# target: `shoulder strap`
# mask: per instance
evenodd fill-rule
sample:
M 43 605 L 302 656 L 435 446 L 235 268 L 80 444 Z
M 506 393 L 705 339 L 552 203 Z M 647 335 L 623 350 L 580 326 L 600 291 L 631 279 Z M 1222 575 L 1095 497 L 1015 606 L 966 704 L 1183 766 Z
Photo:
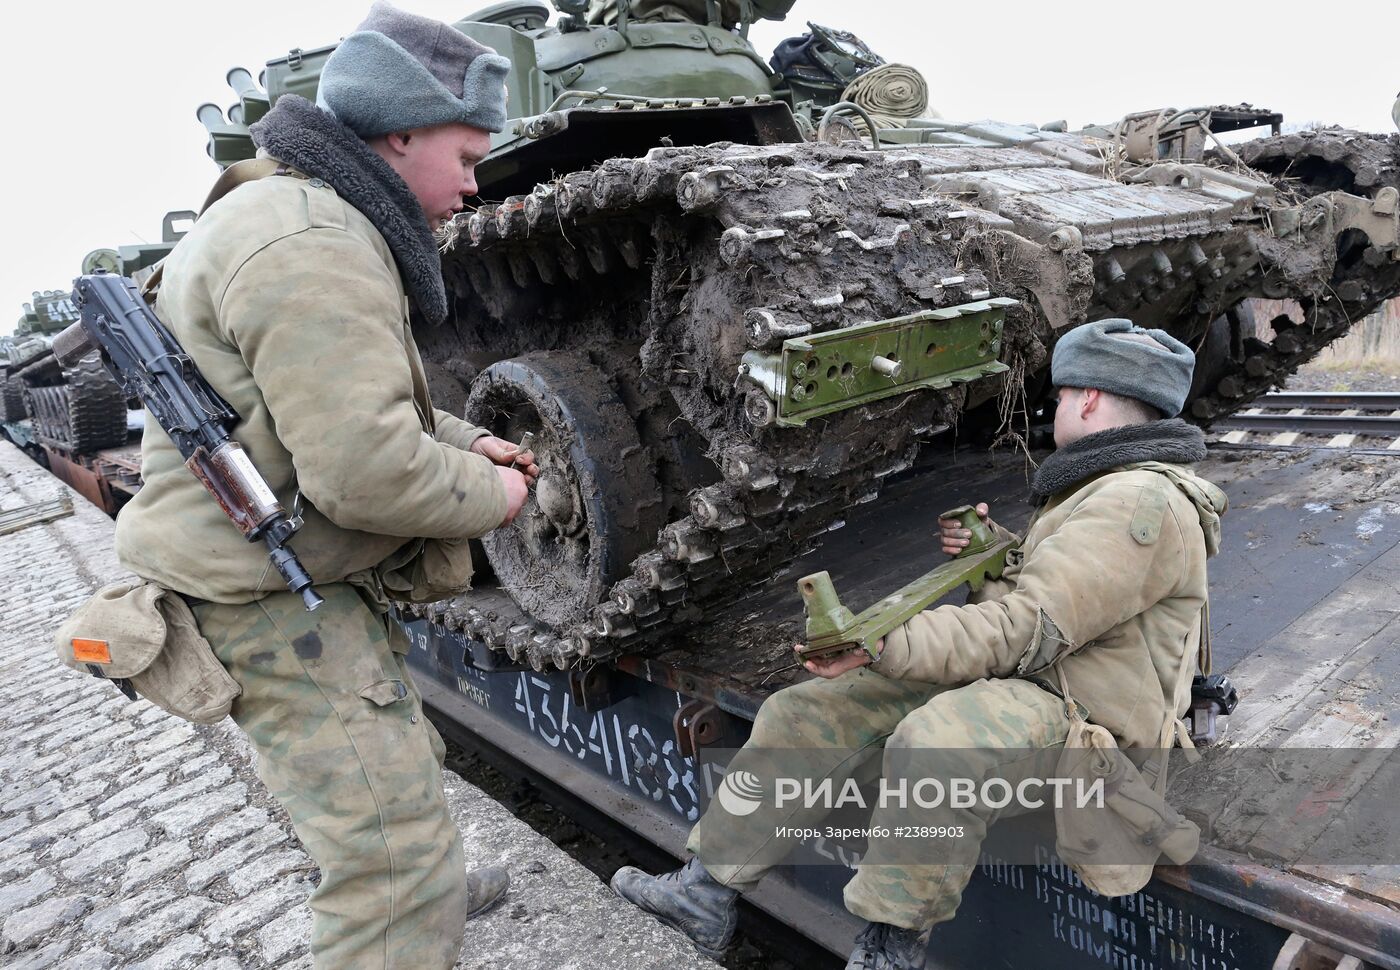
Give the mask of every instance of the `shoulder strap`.
M 1058 678 L 1061 691 L 1061 699 L 1065 703 L 1067 715 L 1071 722 L 1083 720 L 1078 704 L 1071 695 L 1063 668 L 1062 660 L 1057 660 L 1054 665 Z
M 1165 792 L 1167 762 L 1171 747 L 1180 746 L 1188 762 L 1194 764 L 1200 759 L 1188 729 L 1173 707 L 1167 712 L 1160 735 L 1159 746 L 1163 763 L 1156 780 L 1159 792 Z M 1208 672 L 1210 661 L 1210 641 L 1209 602 L 1208 594 L 1201 611 L 1200 638 L 1197 654 L 1193 657 L 1189 651 L 1184 649 L 1171 700 L 1172 704 L 1184 692 L 1188 692 L 1194 671 L 1199 667 Z
M 214 204 L 242 184 L 273 175 L 307 178 L 303 173 L 276 159 L 268 157 L 242 160 L 231 165 L 221 173 L 206 197 L 199 211 L 200 216 Z M 150 273 L 140 285 L 140 293 L 149 305 L 155 303 L 163 277 L 163 259 L 153 266 Z
M 1209 582 L 1207 579 L 1207 591 L 1201 614 L 1201 629 L 1198 653 L 1198 664 L 1201 675 L 1208 676 L 1212 673 L 1213 663 L 1213 656 L 1210 621 Z
M 1168 710 L 1161 729 L 1158 748 L 1160 752 L 1142 766 L 1144 771 L 1153 775 L 1153 787 L 1162 795 L 1165 791 L 1167 776 L 1167 764 L 1171 748 L 1180 745 L 1189 763 L 1195 763 L 1200 757 L 1191 739 L 1189 731 L 1173 707 Z M 1193 657 L 1189 651 L 1184 649 L 1170 702 L 1174 704 L 1176 698 L 1189 686 L 1198 661 L 1208 673 L 1210 658 L 1209 601 L 1207 597 L 1201 612 L 1201 640 L 1197 655 Z M 1072 724 L 1083 719 L 1071 694 L 1062 661 L 1057 661 L 1054 665 L 1068 716 Z M 1160 765 L 1156 763 L 1158 756 L 1161 760 Z
M 274 175 L 280 175 L 306 178 L 304 174 L 277 159 L 267 157 L 263 158 L 246 159 L 235 163 L 224 170 L 211 189 L 199 211 L 201 215 L 213 205 L 240 185 Z

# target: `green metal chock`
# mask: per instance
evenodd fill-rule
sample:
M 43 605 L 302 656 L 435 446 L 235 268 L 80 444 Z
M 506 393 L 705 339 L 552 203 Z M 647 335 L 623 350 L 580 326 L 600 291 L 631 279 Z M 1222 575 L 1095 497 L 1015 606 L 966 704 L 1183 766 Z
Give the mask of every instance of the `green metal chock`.
M 946 388 L 1007 371 L 999 359 L 1005 313 L 1017 300 L 999 297 L 787 339 L 776 352 L 751 350 L 742 355 L 739 376 L 754 385 L 772 402 L 772 421 L 781 427 L 801 427 L 812 419 L 915 390 Z
M 827 572 L 819 572 L 801 578 L 797 583 L 807 616 L 805 645 L 798 651 L 802 659 L 819 658 L 857 648 L 865 649 L 872 658 L 878 658 L 877 644 L 886 636 L 950 591 L 965 583 L 978 591 L 988 578 L 999 578 L 1005 566 L 1006 554 L 1015 545 L 1009 540 L 999 540 L 971 506 L 965 505 L 943 513 L 940 518 L 958 520 L 971 534 L 970 544 L 958 556 L 876 603 L 857 615 L 841 603 Z

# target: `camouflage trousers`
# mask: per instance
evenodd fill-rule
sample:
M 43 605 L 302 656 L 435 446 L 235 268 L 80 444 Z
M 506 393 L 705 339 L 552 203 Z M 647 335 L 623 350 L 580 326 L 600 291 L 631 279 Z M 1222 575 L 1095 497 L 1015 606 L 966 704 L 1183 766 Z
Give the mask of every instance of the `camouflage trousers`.
M 837 792 L 848 778 L 896 780 L 920 759 L 919 751 L 936 752 L 941 765 L 956 765 L 957 777 L 1000 777 L 1015 787 L 1022 779 L 1051 775 L 1070 726 L 1062 700 L 1028 680 L 985 680 L 955 688 L 892 679 L 862 668 L 832 680 L 813 679 L 775 693 L 759 710 L 750 739 L 728 766 L 729 772 L 755 769 L 759 776 L 789 758 L 802 778 L 832 778 Z M 954 917 L 988 828 L 998 818 L 1020 812 L 1016 801 L 998 811 L 979 801 L 970 808 L 952 808 L 947 800 L 936 809 L 874 807 L 868 826 L 888 830 L 912 825 L 962 830 L 962 836 L 937 849 L 939 864 L 905 861 L 911 853 L 908 839 L 871 840 L 856 874 L 843 890 L 847 910 L 866 920 L 919 930 Z M 778 829 L 819 829 L 830 809 L 793 802 L 778 810 L 770 804 L 740 818 L 728 812 L 716 799 L 692 830 L 687 847 L 717 880 L 743 891 L 751 888 L 792 850 L 792 840 L 778 837 Z
M 468 907 L 462 839 L 447 809 L 442 778 L 444 744 L 422 712 L 421 699 L 405 665 L 406 638 L 387 618 L 372 611 L 351 585 L 317 586 L 326 602 L 309 614 L 296 594 L 279 592 L 249 605 L 200 604 L 193 609 L 201 631 L 243 691 L 230 712 L 258 750 L 258 775 L 288 813 L 298 836 L 321 870 L 321 882 L 309 900 L 314 916 L 311 945 L 316 970 L 447 970 L 458 960 Z

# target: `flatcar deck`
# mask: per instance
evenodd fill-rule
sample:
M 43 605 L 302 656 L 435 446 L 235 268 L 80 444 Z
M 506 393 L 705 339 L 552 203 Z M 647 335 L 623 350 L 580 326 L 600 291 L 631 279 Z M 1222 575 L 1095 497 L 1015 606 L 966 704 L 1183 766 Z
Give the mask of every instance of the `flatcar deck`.
M 934 540 L 938 511 L 967 502 L 988 501 L 998 522 L 1017 530 L 1027 521 L 1030 467 L 1021 454 L 931 451 L 916 470 L 889 484 L 879 501 L 853 510 L 845 525 L 773 583 L 696 627 L 662 656 L 623 659 L 612 683 L 555 685 L 553 676 L 528 673 L 459 676 L 459 691 L 430 686 L 424 694 L 448 716 L 536 765 L 541 772 L 676 854 L 706 790 L 717 780 L 674 746 L 669 728 L 712 705 L 731 719 L 722 743 L 739 743 L 732 726 L 750 718 L 767 694 L 804 674 L 791 665 L 790 645 L 802 630 L 795 578 L 828 569 L 844 602 L 857 610 L 942 561 Z M 1240 707 L 1226 727 L 1223 744 L 1393 747 L 1400 718 L 1400 656 L 1394 649 L 1400 572 L 1400 462 L 1389 456 L 1220 450 L 1197 469 L 1229 494 L 1222 553 L 1211 563 L 1215 670 L 1227 672 L 1241 693 Z M 1078 901 L 1064 875 L 983 871 L 970 888 L 961 916 L 940 931 L 950 966 L 972 965 L 987 933 L 998 934 L 1008 954 L 1063 951 L 1065 962 L 1035 965 L 1074 966 L 1072 954 L 1155 953 L 1160 932 L 1184 953 L 1222 967 L 1268 967 L 1291 933 L 1330 943 L 1382 967 L 1400 967 L 1400 896 L 1393 868 L 1319 865 L 1314 854 L 1291 866 L 1263 851 L 1272 829 L 1255 823 L 1207 833 L 1234 845 L 1232 851 L 1209 849 L 1188 869 L 1162 868 L 1150 888 L 1110 918 Z M 840 952 L 856 927 L 843 921 L 835 893 L 851 860 L 838 847 L 816 846 L 834 862 L 829 871 L 794 866 L 758 897 L 761 905 Z M 628 768 L 643 734 L 649 741 L 651 781 Z M 503 720 L 498 684 L 512 682 L 514 713 Z M 1387 786 L 1394 773 L 1375 769 L 1360 783 Z M 1321 824 L 1307 845 L 1325 846 Z M 668 772 L 681 781 L 663 792 Z

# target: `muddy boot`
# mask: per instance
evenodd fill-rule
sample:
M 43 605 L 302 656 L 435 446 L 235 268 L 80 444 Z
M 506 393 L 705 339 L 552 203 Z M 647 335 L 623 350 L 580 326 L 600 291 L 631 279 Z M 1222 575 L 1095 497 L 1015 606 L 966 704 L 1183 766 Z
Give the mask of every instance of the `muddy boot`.
M 713 958 L 719 957 L 731 942 L 737 923 L 737 900 L 739 892 L 715 881 L 696 858 L 691 858 L 682 869 L 654 876 L 633 867 L 619 868 L 609 884 L 618 895 L 687 935 L 699 950 Z
M 846 966 L 846 970 L 924 970 L 930 930 L 917 931 L 871 921 L 857 937 L 854 948 Z
M 468 892 L 468 907 L 467 920 L 489 911 L 504 898 L 509 888 L 509 878 L 506 869 L 497 867 L 487 867 L 468 871 L 466 877 Z

